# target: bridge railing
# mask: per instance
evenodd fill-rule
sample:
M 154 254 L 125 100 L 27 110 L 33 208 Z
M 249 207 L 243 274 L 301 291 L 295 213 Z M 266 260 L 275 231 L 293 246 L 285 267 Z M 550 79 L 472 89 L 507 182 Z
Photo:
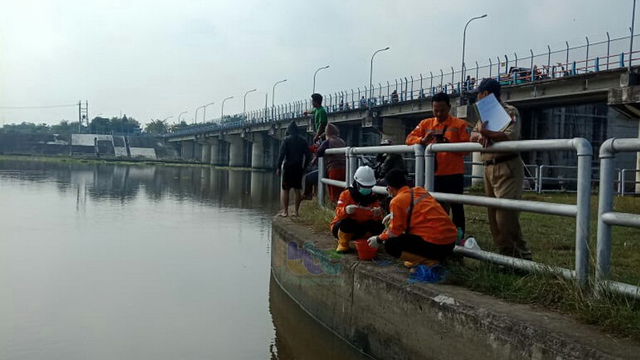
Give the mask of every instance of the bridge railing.
M 640 139 L 614 139 L 605 140 L 600 149 L 600 177 L 598 219 L 597 240 L 596 279 L 596 290 L 600 293 L 608 291 L 640 299 L 640 284 L 633 285 L 610 280 L 612 237 L 612 226 L 618 226 L 640 228 L 640 215 L 620 212 L 615 212 L 613 208 L 614 178 L 615 170 L 614 166 L 615 154 L 622 152 L 640 152 Z
M 511 86 L 626 67 L 640 59 L 640 50 L 629 53 L 628 46 L 630 36 L 611 38 L 607 32 L 605 40 L 593 42 L 586 36 L 584 43 L 572 46 L 567 41 L 563 48 L 553 50 L 547 45 L 547 50 L 536 54 L 531 48 L 525 56 L 517 53 L 507 54 L 472 64 L 467 65 L 464 70 L 452 68 L 412 76 L 408 76 L 377 83 L 372 90 L 367 86 L 325 94 L 324 104 L 328 112 L 352 111 L 391 105 L 430 97 L 439 92 L 445 92 L 453 95 L 472 90 L 483 78 L 495 78 L 505 86 Z M 237 114 L 231 117 L 242 121 L 222 121 L 218 119 L 207 125 L 217 124 L 218 129 L 230 129 L 244 127 L 257 123 L 273 123 L 302 117 L 304 111 L 311 108 L 310 99 L 304 99 L 242 114 Z M 198 125 L 191 129 L 185 129 L 164 136 L 175 136 L 188 135 L 209 129 Z
M 431 144 L 425 150 L 420 146 L 352 147 L 328 150 L 330 154 L 344 154 L 347 159 L 347 175 L 344 182 L 337 182 L 325 178 L 323 163 L 319 162 L 319 189 L 318 194 L 319 202 L 322 206 L 324 199 L 324 184 L 346 187 L 350 183 L 357 164 L 354 160 L 358 154 L 373 154 L 394 152 L 409 153 L 413 151 L 416 164 L 415 184 L 420 187 L 423 183 L 437 200 L 472 205 L 569 217 L 576 218 L 575 243 L 576 250 L 574 270 L 546 265 L 532 261 L 518 259 L 485 251 L 471 250 L 457 246 L 454 251 L 471 258 L 529 271 L 534 270 L 551 271 L 565 278 L 573 280 L 580 286 L 586 286 L 588 282 L 589 253 L 588 249 L 590 213 L 591 172 L 592 146 L 585 138 L 574 139 L 540 140 L 530 140 L 503 142 L 486 149 L 477 143 Z M 534 151 L 553 151 L 574 150 L 578 159 L 578 184 L 577 203 L 573 205 L 533 201 L 491 198 L 482 196 L 463 195 L 433 192 L 435 153 L 442 152 L 515 152 Z M 381 187 L 373 187 L 376 193 L 386 194 L 386 190 Z M 420 165 L 424 156 L 424 166 Z
M 326 178 L 323 156 L 318 158 L 318 200 L 320 205 L 324 207 L 325 196 L 323 184 L 345 188 L 353 182 L 353 176 L 358 166 L 358 155 L 375 155 L 385 153 L 411 154 L 415 163 L 415 171 L 414 180 L 416 185 L 421 186 L 424 182 L 424 147 L 420 145 L 406 146 L 408 145 L 395 145 L 393 146 L 380 146 L 356 148 L 357 147 L 350 147 L 327 149 L 325 154 L 330 155 L 341 155 L 345 157 L 346 169 L 345 173 L 346 177 L 344 181 L 333 180 Z M 386 194 L 386 190 L 384 187 L 374 186 L 374 192 L 382 194 Z

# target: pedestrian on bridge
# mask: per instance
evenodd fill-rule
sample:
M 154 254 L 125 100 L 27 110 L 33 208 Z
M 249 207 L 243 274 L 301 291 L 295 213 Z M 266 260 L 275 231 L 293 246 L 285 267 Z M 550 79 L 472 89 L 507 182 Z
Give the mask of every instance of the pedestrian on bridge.
M 423 120 L 406 138 L 406 145 L 420 144 L 424 146 L 433 143 L 447 143 L 470 142 L 468 124 L 463 120 L 450 116 L 450 97 L 445 93 L 438 93 L 432 97 L 432 106 L 434 117 Z M 438 152 L 436 156 L 436 165 L 434 181 L 434 191 L 439 192 L 457 194 L 463 194 L 464 186 L 464 157 L 468 153 L 454 152 Z M 451 211 L 454 224 L 465 233 L 465 216 L 463 204 L 440 202 L 447 214 Z
M 301 193 L 304 170 L 311 161 L 311 154 L 306 141 L 300 134 L 296 123 L 293 120 L 288 126 L 286 132 L 286 136 L 281 145 L 278 159 L 276 172 L 278 176 L 282 176 L 282 186 L 281 197 L 282 211 L 280 216 L 285 217 L 289 216 L 289 194 L 291 189 L 294 189 L 294 211 L 293 216 L 298 216 L 300 206 L 302 199 Z
M 524 176 L 524 165 L 518 152 L 512 153 L 482 153 L 482 159 L 484 163 L 484 186 L 486 196 L 504 199 L 521 199 Z M 488 207 L 489 224 L 493 239 L 498 248 L 500 254 L 529 260 L 533 258 L 523 237 L 519 221 L 519 211 L 500 209 Z M 516 108 L 505 103 L 500 100 L 501 86 L 497 80 L 488 78 L 482 81 L 475 91 L 479 101 L 492 93 L 511 117 L 511 122 L 499 131 L 491 131 L 487 129 L 487 120 L 478 122 L 472 133 L 471 141 L 478 142 L 486 148 L 498 142 L 519 140 L 521 128 L 520 114 Z

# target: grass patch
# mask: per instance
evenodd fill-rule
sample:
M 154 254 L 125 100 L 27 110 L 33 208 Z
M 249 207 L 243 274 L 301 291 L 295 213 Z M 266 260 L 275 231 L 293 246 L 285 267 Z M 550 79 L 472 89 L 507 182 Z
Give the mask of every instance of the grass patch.
M 506 271 L 494 265 L 466 259 L 465 265 L 451 264 L 447 283 L 458 285 L 512 302 L 540 306 L 567 314 L 584 323 L 598 326 L 610 334 L 640 341 L 640 303 L 611 293 L 595 298 L 590 290 L 580 290 L 571 282 L 549 273 L 522 274 Z M 549 265 L 573 269 L 575 258 L 575 219 L 522 212 L 520 218 L 523 233 L 532 251 L 534 260 Z M 614 227 L 612 237 L 612 280 L 640 285 L 640 229 Z M 486 207 L 465 206 L 467 235 L 473 235 L 484 250 L 496 251 L 488 226 Z M 329 233 L 329 223 L 333 217 L 333 210 L 319 207 L 315 201 L 303 203 L 297 222 L 308 225 L 314 233 Z M 528 200 L 569 204 L 575 204 L 575 194 L 525 194 L 524 198 Z M 591 196 L 591 236 L 590 240 L 591 274 L 595 266 L 596 233 L 597 225 L 597 196 Z M 640 214 L 640 199 L 632 197 L 615 197 L 613 210 Z
M 640 303 L 614 294 L 606 294 L 600 297 L 596 297 L 588 290 L 580 290 L 571 282 L 549 273 L 531 273 L 523 276 L 500 268 L 493 265 L 466 259 L 466 265 L 452 264 L 450 268 L 450 272 L 446 282 L 450 284 L 462 286 L 481 293 L 488 294 L 512 302 L 545 307 L 571 316 L 577 320 L 587 324 L 599 326 L 605 333 L 640 341 Z
M 330 234 L 330 230 L 329 225 L 334 216 L 334 211 L 328 208 L 323 208 L 318 205 L 316 201 L 303 201 L 300 208 L 299 217 L 297 218 L 291 218 L 294 222 L 303 224 L 309 226 L 313 233 L 325 233 Z

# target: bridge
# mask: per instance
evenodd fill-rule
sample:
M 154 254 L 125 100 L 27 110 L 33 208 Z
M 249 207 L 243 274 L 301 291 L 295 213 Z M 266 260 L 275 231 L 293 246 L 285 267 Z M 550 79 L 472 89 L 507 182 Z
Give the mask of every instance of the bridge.
M 448 93 L 453 99 L 453 115 L 474 123 L 473 112 L 467 110 L 473 100 L 468 94 L 483 78 L 496 78 L 503 86 L 503 99 L 519 108 L 523 119 L 529 119 L 533 111 L 547 108 L 585 104 L 607 104 L 632 119 L 640 118 L 640 66 L 633 66 L 639 51 L 624 50 L 630 40 L 630 36 L 612 39 L 607 33 L 607 40 L 592 43 L 586 37 L 586 43 L 553 51 L 548 47 L 546 52 L 535 54 L 532 49 L 527 57 L 503 55 L 462 71 L 451 68 L 449 72 L 408 77 L 380 83 L 372 88 L 364 87 L 325 95 L 325 104 L 330 122 L 338 125 L 346 141 L 353 145 L 372 145 L 378 141 L 381 133 L 401 144 L 409 130 L 420 120 L 431 115 L 431 97 L 438 92 Z M 182 159 L 195 160 L 214 165 L 228 165 L 234 167 L 273 168 L 279 143 L 289 122 L 293 121 L 310 132 L 314 129 L 310 119 L 302 113 L 312 107 L 308 99 L 257 110 L 194 126 L 164 135 L 165 140 L 180 147 Z M 468 74 L 463 80 L 462 73 Z

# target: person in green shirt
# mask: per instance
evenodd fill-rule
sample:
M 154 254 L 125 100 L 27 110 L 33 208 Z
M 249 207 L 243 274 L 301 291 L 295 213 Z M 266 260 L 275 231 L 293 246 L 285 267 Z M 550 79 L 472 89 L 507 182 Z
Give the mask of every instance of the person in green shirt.
M 327 123 L 327 114 L 326 109 L 322 106 L 323 96 L 317 93 L 311 94 L 312 101 L 312 105 L 314 109 L 310 112 L 312 114 L 314 121 L 314 128 L 316 132 L 313 139 L 313 143 L 316 143 L 324 134 Z M 305 112 L 305 115 L 309 114 L 309 112 Z

